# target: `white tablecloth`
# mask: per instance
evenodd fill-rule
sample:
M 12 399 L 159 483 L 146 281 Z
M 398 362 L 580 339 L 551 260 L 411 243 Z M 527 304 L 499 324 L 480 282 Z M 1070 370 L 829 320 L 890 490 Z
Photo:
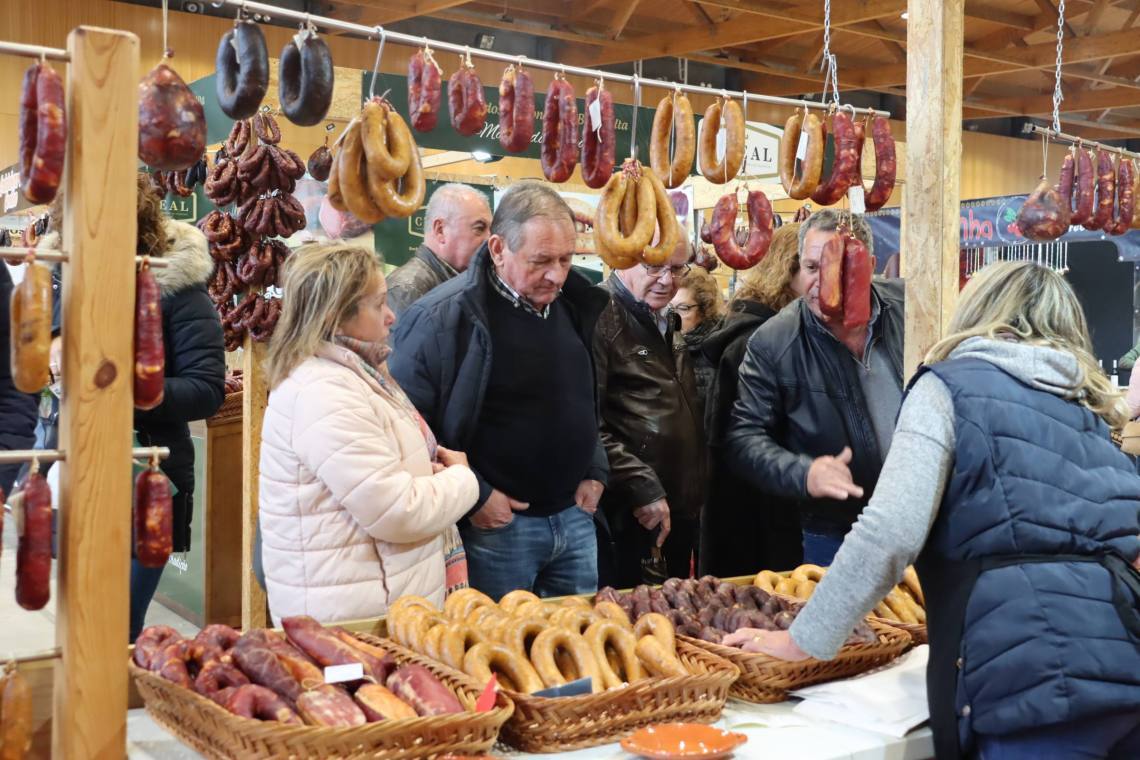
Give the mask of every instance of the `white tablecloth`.
M 922 727 L 899 739 L 795 714 L 792 701 L 770 705 L 755 705 L 731 700 L 726 708 L 725 716 L 717 725 L 747 734 L 750 740 L 738 750 L 734 757 L 770 760 L 827 760 L 840 758 L 854 760 L 922 760 L 933 757 L 933 743 L 930 728 Z M 151 720 L 144 710 L 136 709 L 128 712 L 128 757 L 137 760 L 190 760 L 200 757 Z M 626 760 L 630 757 L 617 743 L 558 755 L 571 760 Z M 553 755 L 527 755 L 500 749 L 496 755 L 508 757 L 553 757 Z M 741 727 L 742 722 L 763 722 L 764 726 L 749 725 Z

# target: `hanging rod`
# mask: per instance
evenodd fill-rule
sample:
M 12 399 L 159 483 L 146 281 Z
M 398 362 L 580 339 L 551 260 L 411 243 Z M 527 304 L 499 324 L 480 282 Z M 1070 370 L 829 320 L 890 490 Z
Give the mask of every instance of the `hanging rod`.
M 1041 134 L 1059 142 L 1065 142 L 1114 153 L 1126 157 L 1140 160 L 1140 154 L 1128 150 L 1075 136 L 1036 125 L 1032 125 L 1032 134 Z
M 41 462 L 52 462 L 63 461 L 67 459 L 66 452 L 61 449 L 46 449 L 44 450 L 18 450 L 0 451 L 0 464 L 10 464 L 28 462 L 34 460 Z M 165 459 L 169 457 L 170 451 L 168 447 L 137 447 L 132 449 L 131 459 L 146 460 L 156 455 L 159 459 Z
M 799 108 L 804 107 L 825 110 L 831 107 L 830 103 L 763 95 L 747 92 L 643 78 L 538 60 L 521 56 L 484 50 L 468 46 L 434 40 L 424 37 L 388 31 L 379 26 L 371 27 L 262 3 L 245 0 L 223 0 L 224 4 L 264 14 L 291 19 L 349 33 L 367 40 L 378 39 L 414 46 L 428 45 L 432 48 L 536 68 L 613 82 L 632 84 L 636 81 L 643 87 L 653 87 L 715 96 L 746 97 L 749 102 L 758 102 Z M 876 109 L 850 107 L 854 113 L 890 117 L 890 112 Z
M 0 247 L 0 259 L 20 263 L 31 253 L 37 261 L 52 262 L 64 262 L 69 261 L 71 255 L 67 252 L 47 249 L 40 249 L 25 247 Z M 168 266 L 168 262 L 164 259 L 151 257 L 135 256 L 135 264 L 141 264 L 145 258 L 149 258 L 149 267 L 154 268 L 162 268 Z
M 31 58 L 43 58 L 67 62 L 71 60 L 68 50 L 13 42 L 0 41 L 0 53 Z

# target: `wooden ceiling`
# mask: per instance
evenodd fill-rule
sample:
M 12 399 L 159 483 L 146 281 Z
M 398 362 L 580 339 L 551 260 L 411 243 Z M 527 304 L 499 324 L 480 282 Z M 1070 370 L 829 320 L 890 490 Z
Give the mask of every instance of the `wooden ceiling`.
M 742 71 L 742 87 L 767 94 L 791 96 L 818 93 L 822 86 L 823 2 L 775 2 L 771 0 L 331 0 L 331 15 L 369 24 L 386 24 L 426 16 L 449 22 L 512 31 L 554 41 L 553 59 L 577 66 L 619 66 L 641 59 L 678 58 Z M 964 119 L 1051 115 L 1057 15 L 1056 0 L 965 0 Z M 1140 0 L 1066 0 L 1063 121 L 1065 129 L 1095 139 L 1140 137 Z M 840 68 L 840 88 L 923 98 L 937 98 L 937 93 L 906 93 L 906 0 L 832 0 L 832 46 Z

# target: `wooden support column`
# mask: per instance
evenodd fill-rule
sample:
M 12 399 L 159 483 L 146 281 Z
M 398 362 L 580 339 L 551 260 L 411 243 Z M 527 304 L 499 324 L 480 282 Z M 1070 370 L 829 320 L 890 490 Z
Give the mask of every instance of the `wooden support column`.
M 931 346 L 943 336 L 957 300 L 959 264 L 961 141 L 964 0 L 908 0 L 907 60 L 906 177 L 902 213 L 901 274 L 906 280 L 905 347 L 904 376 L 911 376 Z
M 242 563 L 242 627 L 246 630 L 267 625 L 267 610 L 266 595 L 253 574 L 254 540 L 258 516 L 259 461 L 262 424 L 268 398 L 268 391 L 264 371 L 266 344 L 254 342 L 247 335 L 243 352 L 243 368 L 242 507 L 243 520 Z
M 60 515 L 56 639 L 62 653 L 54 672 L 53 758 L 123 758 L 126 751 L 128 604 L 132 490 L 131 470 L 134 286 L 136 235 L 135 201 L 138 123 L 139 40 L 134 34 L 81 26 L 68 35 L 67 113 L 69 137 L 65 171 L 63 245 L 71 260 L 63 265 L 63 400 L 60 423 L 60 447 L 67 453 L 60 470 Z

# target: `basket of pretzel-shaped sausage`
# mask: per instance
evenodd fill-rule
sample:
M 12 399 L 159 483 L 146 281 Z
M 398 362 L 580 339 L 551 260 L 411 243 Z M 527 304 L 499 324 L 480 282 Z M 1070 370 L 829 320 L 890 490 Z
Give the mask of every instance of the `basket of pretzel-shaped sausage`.
M 779 702 L 788 698 L 788 691 L 804 686 L 859 674 L 893 660 L 911 645 L 909 633 L 871 619 L 858 623 L 837 658 L 826 662 L 814 660 L 789 662 L 721 644 L 727 635 L 745 628 L 784 630 L 789 628 L 803 605 L 803 601 L 781 593 L 774 593 L 758 585 L 726 581 L 709 575 L 698 579 L 669 579 L 660 587 L 640 586 L 628 592 L 620 592 L 608 587 L 597 592 L 598 603 L 613 602 L 638 623 L 652 615 L 664 615 L 675 625 L 681 641 L 697 646 L 735 664 L 741 670 L 741 678 L 732 685 L 731 696 L 754 702 Z M 775 574 L 776 578 L 785 579 L 791 577 Z
M 210 625 L 193 639 L 185 639 L 167 626 L 150 626 L 138 638 L 128 667 L 151 717 L 190 747 L 210 758 L 365 757 L 391 759 L 488 752 L 514 705 L 501 693 L 488 710 L 476 711 L 477 685 L 466 677 L 391 642 L 382 648 L 340 628 L 325 628 L 310 617 L 283 619 L 285 634 L 259 628 L 242 634 L 222 625 Z M 340 666 L 340 677 L 354 679 L 332 684 L 334 666 Z
M 511 591 L 498 604 L 472 588 L 451 593 L 441 611 L 420 597 L 404 597 L 393 604 L 386 619 L 390 637 L 485 684 L 494 676 L 517 708 L 502 730 L 503 741 L 526 752 L 557 752 L 611 743 L 651 723 L 678 721 L 711 723 L 718 719 L 739 671 L 730 663 L 675 637 L 673 625 L 660 614 L 634 624 L 620 607 L 612 604 L 595 606 L 587 599 L 572 596 L 558 602 L 544 601 L 528 591 Z M 589 677 L 591 692 L 574 696 L 540 696 L 535 693 Z

